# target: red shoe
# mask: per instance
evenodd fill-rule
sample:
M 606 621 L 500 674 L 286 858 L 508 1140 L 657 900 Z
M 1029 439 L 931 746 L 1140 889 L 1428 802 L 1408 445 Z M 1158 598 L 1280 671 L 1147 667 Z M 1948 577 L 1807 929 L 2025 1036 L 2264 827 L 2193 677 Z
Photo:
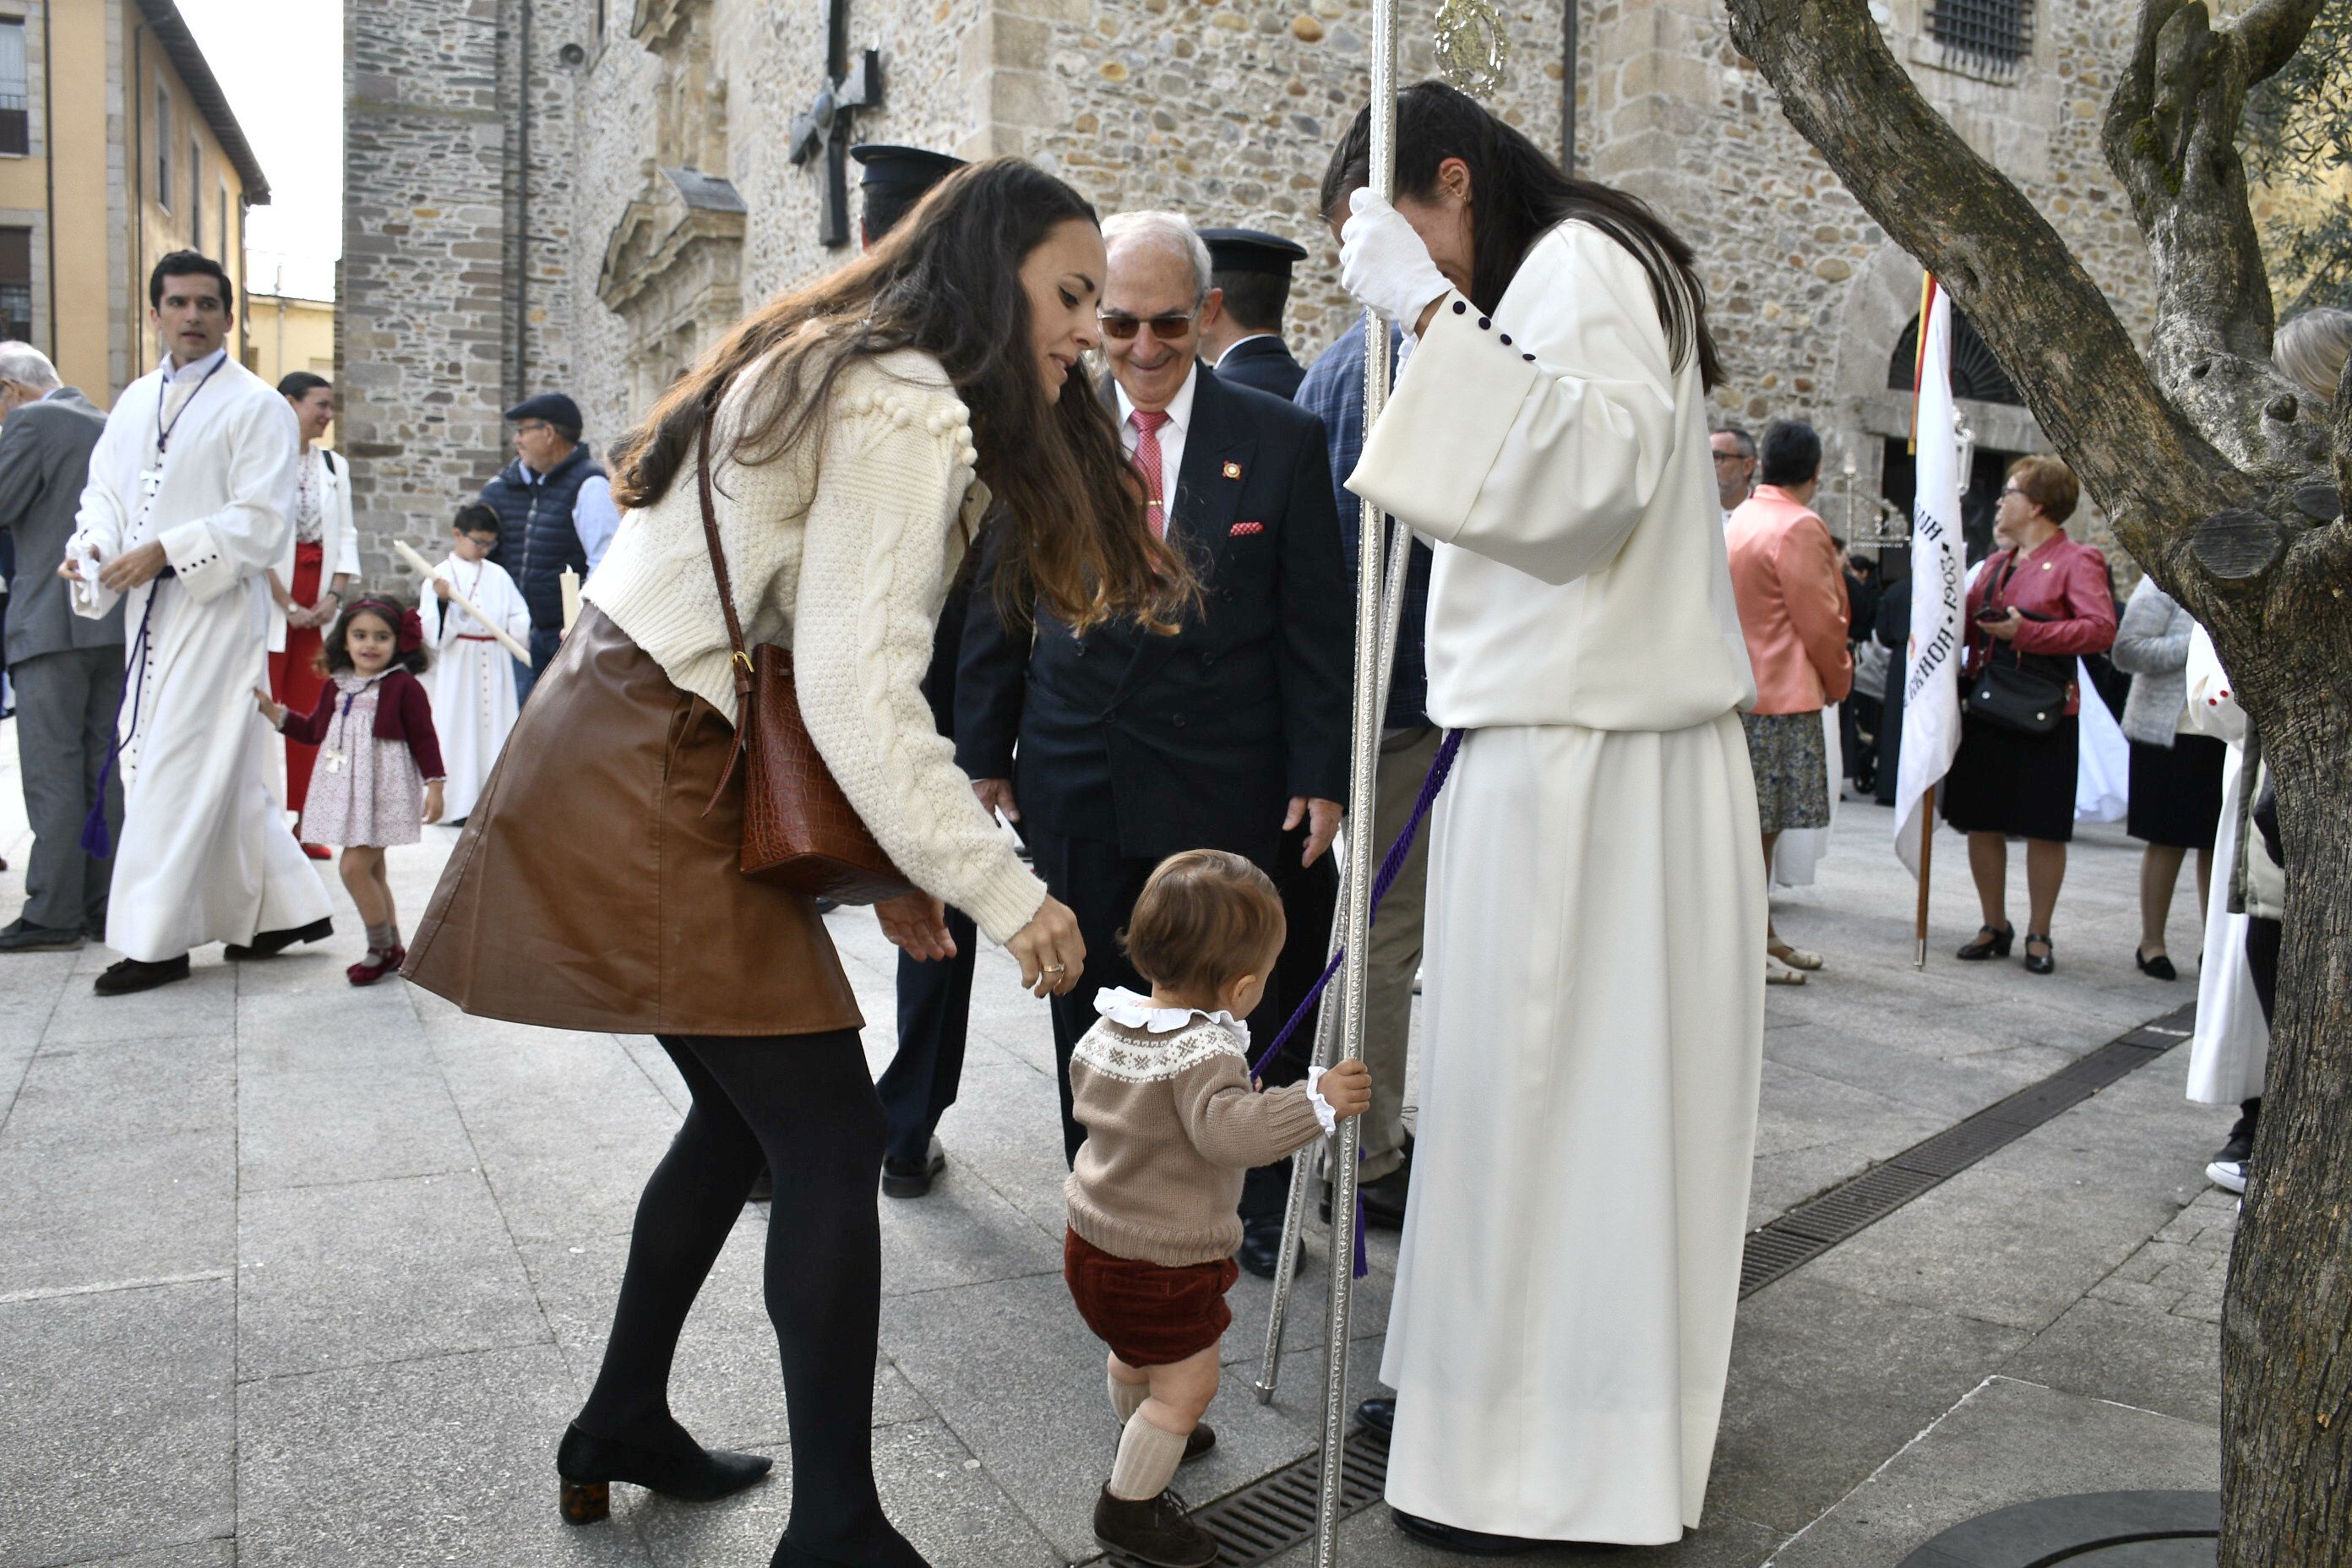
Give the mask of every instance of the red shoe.
M 404 947 L 396 945 L 388 952 L 379 954 L 373 952 L 362 961 L 348 967 L 346 973 L 350 984 L 355 987 L 371 985 L 397 972 L 405 958 Z
M 300 847 L 304 854 L 310 859 L 322 861 L 331 859 L 334 852 L 331 847 L 314 844 L 303 843 Z

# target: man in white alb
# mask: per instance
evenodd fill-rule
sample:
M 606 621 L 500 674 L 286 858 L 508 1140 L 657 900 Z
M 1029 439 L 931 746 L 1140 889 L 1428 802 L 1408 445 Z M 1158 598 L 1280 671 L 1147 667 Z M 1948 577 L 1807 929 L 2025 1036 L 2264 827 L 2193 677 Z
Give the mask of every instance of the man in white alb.
M 236 310 L 232 286 L 220 264 L 191 251 L 164 256 L 150 278 L 151 317 L 166 350 L 163 365 L 123 390 L 96 447 L 61 572 L 71 583 L 74 612 L 95 618 L 122 602 L 131 648 L 118 728 L 125 820 L 116 859 L 105 941 L 125 956 L 96 980 L 99 994 L 124 994 L 188 977 L 191 948 L 226 941 L 231 959 L 264 955 L 332 934 L 327 894 L 267 789 L 268 729 L 255 712 L 250 691 L 265 680 L 270 604 L 267 575 L 285 547 L 295 482 L 298 426 L 284 397 L 230 357 L 224 343 Z

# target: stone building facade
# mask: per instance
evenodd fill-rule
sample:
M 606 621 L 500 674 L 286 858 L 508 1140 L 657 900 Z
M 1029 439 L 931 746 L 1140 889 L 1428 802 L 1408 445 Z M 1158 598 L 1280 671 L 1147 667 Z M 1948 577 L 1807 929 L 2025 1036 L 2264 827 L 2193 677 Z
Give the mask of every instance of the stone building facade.
M 367 540 L 427 538 L 504 456 L 498 410 L 525 391 L 561 387 L 579 400 L 600 447 L 620 434 L 719 331 L 751 305 L 854 253 L 824 243 L 827 151 L 793 162 L 796 136 L 826 81 L 831 0 L 373 0 L 349 16 L 343 419 Z M 1266 227 L 1306 243 L 1289 333 L 1304 358 L 1348 326 L 1333 246 L 1313 210 L 1324 161 L 1366 91 L 1368 0 L 840 0 L 848 63 L 877 51 L 880 101 L 847 113 L 845 138 L 1030 157 L 1078 184 L 1103 210 L 1171 206 L 1201 221 Z M 1827 518 L 1866 536 L 1884 491 L 1906 505 L 1909 400 L 1888 374 L 1917 308 L 1920 276 L 1787 124 L 1760 74 L 1732 49 L 1723 12 L 1706 0 L 1577 0 L 1577 169 L 1643 195 L 1695 243 L 1731 375 L 1718 412 L 1752 426 L 1780 414 L 1811 418 L 1829 444 Z M 2146 326 L 2153 289 L 2145 250 L 2098 151 L 2098 126 L 2130 0 L 1881 0 L 1882 26 L 1929 98 L 2051 216 L 2137 331 Z M 1513 58 L 1491 107 L 1547 148 L 1559 147 L 1567 62 L 1560 0 L 1501 0 Z M 1988 364 L 1962 406 L 1987 459 L 2046 446 Z M 1406 78 L 1428 73 L 1434 0 L 1403 0 Z M 1938 38 L 1989 16 L 2018 24 L 1993 49 Z

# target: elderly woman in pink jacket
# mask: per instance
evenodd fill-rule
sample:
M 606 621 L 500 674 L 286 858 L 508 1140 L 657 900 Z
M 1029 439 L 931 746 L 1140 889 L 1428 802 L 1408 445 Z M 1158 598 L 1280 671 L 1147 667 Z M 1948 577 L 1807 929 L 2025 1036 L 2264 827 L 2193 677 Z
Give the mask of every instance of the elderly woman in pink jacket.
M 1848 602 L 1837 544 L 1809 503 L 1817 487 L 1822 445 L 1812 426 L 1791 419 L 1769 425 L 1760 442 L 1760 484 L 1727 520 L 1726 539 L 1735 597 L 1758 690 L 1756 706 L 1742 716 L 1756 780 L 1763 853 L 1768 879 L 1777 841 L 1783 831 L 1824 827 L 1831 822 L 1824 708 L 1847 697 L 1853 681 Z M 1767 918 L 1767 982 L 1801 984 L 1806 972 L 1822 968 L 1822 957 L 1782 942 Z

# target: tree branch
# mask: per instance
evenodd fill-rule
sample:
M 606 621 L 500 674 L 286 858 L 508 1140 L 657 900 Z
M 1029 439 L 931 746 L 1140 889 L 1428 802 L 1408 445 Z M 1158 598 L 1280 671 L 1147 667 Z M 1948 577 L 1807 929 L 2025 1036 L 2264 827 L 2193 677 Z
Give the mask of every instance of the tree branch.
M 2274 310 L 2236 142 L 2248 90 L 2293 58 L 2323 0 L 2264 0 L 2230 26 L 2214 29 L 2204 0 L 2142 0 L 2134 47 L 2109 103 L 2102 134 L 2109 164 L 2125 186 L 2158 265 L 2158 288 L 2156 364 L 2168 391 L 2187 401 L 2208 430 L 2258 431 L 2243 405 L 2243 376 L 2191 387 L 2189 369 L 2223 353 L 2257 365 L 2268 357 Z M 2237 458 L 2258 460 L 2258 447 L 2251 444 Z
M 2195 590 L 2186 543 L 2200 521 L 2224 509 L 2257 505 L 2256 490 L 2158 385 L 2101 291 L 2051 226 L 2011 182 L 1975 153 L 1921 96 L 1859 0 L 1727 0 L 1735 45 L 1756 62 L 1780 94 L 1784 115 L 1820 151 L 1858 201 L 1897 243 L 1937 275 L 1990 345 L 2036 417 L 2106 511 L 2125 545 L 2157 574 L 2195 614 L 2206 596 Z

